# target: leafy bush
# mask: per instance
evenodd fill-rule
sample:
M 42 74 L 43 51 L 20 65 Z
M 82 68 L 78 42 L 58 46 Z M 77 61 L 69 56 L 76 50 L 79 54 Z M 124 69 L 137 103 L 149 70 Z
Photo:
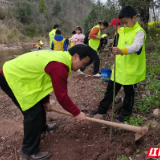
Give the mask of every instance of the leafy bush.
M 41 37 L 45 36 L 45 31 L 43 26 L 39 26 L 37 29 L 37 34 L 43 36 Z
M 26 24 L 31 22 L 33 19 L 33 18 L 32 3 L 31 3 L 27 1 L 22 1 L 17 4 L 16 12 L 16 16 L 18 20 L 19 18 L 20 22 L 25 23 L 26 23 Z
M 7 36 L 9 32 L 9 29 L 3 24 L 1 25 L 0 26 L 0 43 L 3 43 L 1 44 L 5 43 L 4 44 L 7 43 L 8 39 Z
M 36 36 L 37 34 L 37 26 L 33 24 L 29 25 L 28 24 L 25 28 L 25 32 L 24 35 L 32 38 Z
M 0 20 L 6 19 L 5 18 L 7 13 L 6 13 L 5 9 L 3 9 L 0 5 Z
M 16 29 L 12 29 L 9 34 L 8 37 L 10 39 L 19 38 L 19 35 L 17 30 Z
M 48 19 L 48 15 L 49 17 L 47 10 L 46 4 L 45 0 L 40 0 L 39 5 L 39 11 L 40 13 L 44 13 L 46 18 L 47 19 Z
M 53 13 L 51 14 L 56 15 L 60 14 L 58 13 L 61 12 L 62 8 L 60 2 L 56 2 L 54 6 L 53 7 Z

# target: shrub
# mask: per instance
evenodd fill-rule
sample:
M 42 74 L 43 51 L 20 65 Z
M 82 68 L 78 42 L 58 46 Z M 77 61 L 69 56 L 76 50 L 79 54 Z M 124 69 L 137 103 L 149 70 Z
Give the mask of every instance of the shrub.
M 16 16 L 18 20 L 19 18 L 20 22 L 25 23 L 26 23 L 26 24 L 31 22 L 33 19 L 33 18 L 32 3 L 31 3 L 27 1 L 22 1 L 17 4 L 16 12 Z
M 43 26 L 39 26 L 37 29 L 37 34 L 43 36 L 41 37 L 45 36 L 45 31 Z
M 10 39 L 14 39 L 19 38 L 19 35 L 17 29 L 14 29 L 10 30 L 10 31 L 8 35 L 9 40 Z
M 37 34 L 37 28 L 35 24 L 30 24 L 32 25 L 28 25 L 25 27 L 25 31 L 24 35 L 32 38 L 36 36 Z
M 5 9 L 0 6 L 0 20 L 4 20 L 7 14 Z
M 3 43 L 1 44 L 6 43 L 7 43 L 7 36 L 9 32 L 9 30 L 6 26 L 2 24 L 1 26 L 0 24 L 0 43 Z

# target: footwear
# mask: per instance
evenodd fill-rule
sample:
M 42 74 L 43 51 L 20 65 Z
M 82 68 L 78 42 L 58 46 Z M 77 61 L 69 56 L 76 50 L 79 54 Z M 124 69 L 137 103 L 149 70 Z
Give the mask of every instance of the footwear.
M 48 133 L 52 131 L 55 131 L 57 129 L 58 125 L 55 123 L 48 125 L 47 130 L 46 130 Z
M 96 77 L 101 77 L 101 74 L 97 73 L 97 74 L 92 75 Z
M 92 114 L 93 116 L 97 114 L 107 114 L 103 112 L 100 112 L 98 108 L 94 110 L 92 110 L 89 112 L 91 116 Z
M 31 155 L 29 155 L 22 153 L 21 154 L 22 157 L 27 159 L 32 160 L 45 159 L 49 159 L 51 155 L 49 155 L 51 154 L 47 152 L 43 152 L 39 151 L 38 153 Z
M 121 114 L 116 120 L 121 123 L 124 123 L 125 120 L 128 120 L 126 119 L 130 116 L 128 116 Z
M 85 74 L 79 69 L 76 71 L 82 74 Z

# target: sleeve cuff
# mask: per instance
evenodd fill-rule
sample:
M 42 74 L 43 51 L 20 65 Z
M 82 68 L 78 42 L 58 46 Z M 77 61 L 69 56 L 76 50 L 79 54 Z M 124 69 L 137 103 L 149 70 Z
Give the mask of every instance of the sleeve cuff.
M 81 111 L 78 109 L 77 108 L 76 112 L 72 113 L 73 116 L 75 116 L 79 115 Z
M 122 55 L 128 55 L 128 50 L 129 49 L 126 48 L 122 49 Z

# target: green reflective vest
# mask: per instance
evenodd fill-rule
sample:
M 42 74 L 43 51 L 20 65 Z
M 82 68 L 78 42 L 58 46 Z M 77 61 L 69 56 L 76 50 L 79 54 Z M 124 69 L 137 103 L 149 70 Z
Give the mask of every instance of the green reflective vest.
M 40 43 L 42 46 L 44 44 L 41 40 Z
M 50 32 L 49 33 L 50 45 L 50 49 L 52 45 L 52 40 L 54 39 L 56 31 L 56 29 L 54 29 Z
M 104 34 L 101 36 L 102 38 L 107 37 L 107 34 Z
M 122 55 L 116 55 L 116 74 L 115 78 L 117 83 L 119 83 L 123 85 L 132 85 L 137 83 L 145 79 L 146 70 L 146 66 L 145 47 L 145 41 L 144 39 L 144 43 L 140 55 L 134 54 L 136 53 L 120 56 Z M 128 46 L 132 45 L 137 32 L 141 30 L 144 31 L 145 35 L 145 38 L 146 40 L 146 34 L 144 30 L 141 27 L 137 21 L 135 25 L 133 28 L 124 27 L 120 28 L 119 38 L 118 43 L 118 48 L 121 49 L 122 49 Z M 111 80 L 114 81 L 114 68 L 112 71 Z
M 48 63 L 52 61 L 60 62 L 68 66 L 69 67 L 69 71 L 68 75 L 72 74 L 71 73 L 71 68 L 72 58 L 69 52 L 57 51 L 42 50 L 40 51 L 36 51 L 27 53 L 22 55 L 17 58 L 7 62 L 4 64 L 3 69 L 4 75 L 9 86 L 13 92 L 23 111 L 25 111 L 29 109 L 46 96 L 53 91 L 53 88 L 51 78 L 45 71 L 45 68 Z
M 90 38 L 89 41 L 89 45 L 93 50 L 97 51 L 100 44 L 100 40 L 98 39 L 94 39 Z M 98 32 L 97 36 L 101 36 L 101 32 L 100 27 L 98 24 L 97 26 L 93 27 L 91 31 L 96 27 L 99 28 L 99 32 Z

